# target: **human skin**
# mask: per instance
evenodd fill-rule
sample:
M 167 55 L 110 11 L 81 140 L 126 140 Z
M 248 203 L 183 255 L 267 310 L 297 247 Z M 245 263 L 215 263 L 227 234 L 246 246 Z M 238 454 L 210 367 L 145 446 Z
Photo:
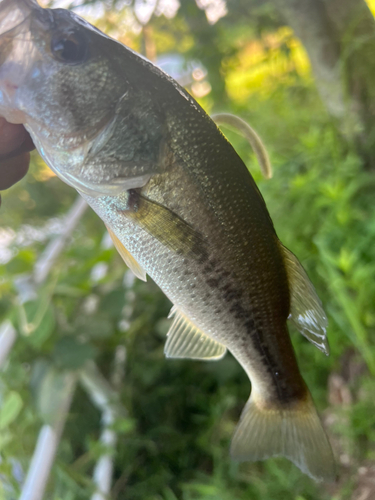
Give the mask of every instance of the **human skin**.
M 28 170 L 30 161 L 30 153 L 35 147 L 27 131 L 22 125 L 17 125 L 9 123 L 2 117 L 0 117 L 0 190 L 7 189 L 23 178 L 26 174 Z

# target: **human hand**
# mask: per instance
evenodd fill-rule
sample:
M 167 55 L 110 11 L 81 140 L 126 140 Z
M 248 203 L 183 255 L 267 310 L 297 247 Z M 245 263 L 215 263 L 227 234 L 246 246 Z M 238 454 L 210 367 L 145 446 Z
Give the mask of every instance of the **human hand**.
M 9 123 L 4 118 L 0 117 L 0 190 L 7 189 L 24 177 L 28 171 L 30 159 L 30 153 L 35 147 L 29 134 L 23 126 Z

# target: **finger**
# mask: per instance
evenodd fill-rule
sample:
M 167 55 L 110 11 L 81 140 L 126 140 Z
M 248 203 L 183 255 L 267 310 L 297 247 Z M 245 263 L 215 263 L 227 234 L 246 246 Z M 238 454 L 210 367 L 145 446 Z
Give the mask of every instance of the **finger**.
M 15 150 L 23 144 L 28 134 L 26 130 L 22 125 L 16 124 L 12 124 L 8 122 L 2 117 L 0 117 L 0 155 L 6 155 L 10 153 Z
M 5 154 L 0 154 L 0 168 L 1 170 L 1 165 L 5 159 L 6 160 L 7 160 L 16 156 L 18 156 L 22 153 L 29 152 L 35 149 L 35 146 L 30 136 L 26 130 L 24 130 L 23 138 L 23 142 L 14 149 L 9 152 Z M 2 152 L 1 148 L 0 152 Z
M 30 153 L 26 152 L 18 156 L 10 158 L 1 162 L 0 165 L 0 190 L 7 189 L 25 176 L 28 170 L 30 159 Z

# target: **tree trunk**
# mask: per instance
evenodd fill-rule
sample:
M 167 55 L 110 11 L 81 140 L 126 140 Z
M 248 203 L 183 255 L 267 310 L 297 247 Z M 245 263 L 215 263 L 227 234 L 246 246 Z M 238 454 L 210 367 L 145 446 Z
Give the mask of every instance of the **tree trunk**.
M 375 21 L 364 0 L 275 0 L 276 5 L 307 51 L 320 95 L 328 111 L 336 120 L 341 131 L 347 140 L 355 141 L 369 168 L 375 170 Z
M 357 135 L 361 151 L 368 162 L 368 167 L 375 171 L 375 21 L 373 16 L 364 0 L 322 0 L 329 18 L 335 30 L 336 39 L 340 45 L 341 63 L 343 70 L 344 83 L 353 105 L 360 120 L 361 129 Z

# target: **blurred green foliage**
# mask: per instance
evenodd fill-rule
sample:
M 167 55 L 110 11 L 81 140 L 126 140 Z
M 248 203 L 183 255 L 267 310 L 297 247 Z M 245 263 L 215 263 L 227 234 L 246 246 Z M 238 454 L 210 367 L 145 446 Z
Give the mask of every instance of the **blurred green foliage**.
M 325 422 L 339 463 L 339 482 L 335 485 L 316 485 L 285 459 L 271 459 L 262 463 L 236 464 L 228 457 L 229 441 L 251 388 L 245 374 L 229 353 L 222 361 L 210 363 L 164 359 L 163 347 L 169 322 L 166 318 L 171 305 L 150 278 L 147 283 L 136 281 L 130 288 L 124 281 L 125 266 L 113 248 L 105 245 L 103 224 L 92 211 L 85 214 L 38 296 L 21 305 L 18 298 L 23 276 L 32 272 L 40 254 L 77 195 L 56 178 L 49 175 L 36 154 L 28 177 L 3 195 L 2 226 L 10 242 L 10 258 L 0 269 L 0 319 L 11 318 L 20 335 L 3 369 L 0 387 L 0 475 L 4 479 L 0 498 L 17 498 L 31 458 L 40 426 L 48 421 L 56 405 L 53 395 L 66 371 L 78 371 L 93 359 L 109 380 L 117 346 L 126 346 L 127 357 L 125 374 L 119 397 L 127 412 L 113 425 L 118 434 L 112 499 L 135 500 L 246 500 L 320 500 L 354 498 L 359 487 L 358 469 L 375 461 L 375 309 L 375 235 L 374 174 L 364 170 L 362 161 L 341 138 L 319 100 L 303 49 L 286 28 L 281 28 L 270 7 L 255 6 L 252 20 L 246 2 L 237 1 L 227 17 L 211 26 L 193 2 L 184 2 L 176 18 L 152 17 L 150 24 L 157 54 L 178 50 L 188 59 L 199 59 L 207 69 L 212 91 L 200 101 L 208 112 L 229 111 L 241 116 L 255 127 L 268 147 L 274 169 L 274 179 L 264 182 L 247 143 L 231 131 L 225 131 L 258 182 L 282 242 L 299 257 L 316 287 L 329 317 L 330 358 L 326 357 L 298 334 L 291 332 L 300 367 Z M 93 493 L 91 474 L 102 449 L 99 441 L 100 415 L 81 388 L 77 388 L 46 497 L 55 500 L 86 500 Z M 126 34 L 126 41 L 141 50 L 143 32 Z M 110 30 L 113 25 L 110 16 L 97 22 Z M 249 53 L 255 58 L 250 68 Z

